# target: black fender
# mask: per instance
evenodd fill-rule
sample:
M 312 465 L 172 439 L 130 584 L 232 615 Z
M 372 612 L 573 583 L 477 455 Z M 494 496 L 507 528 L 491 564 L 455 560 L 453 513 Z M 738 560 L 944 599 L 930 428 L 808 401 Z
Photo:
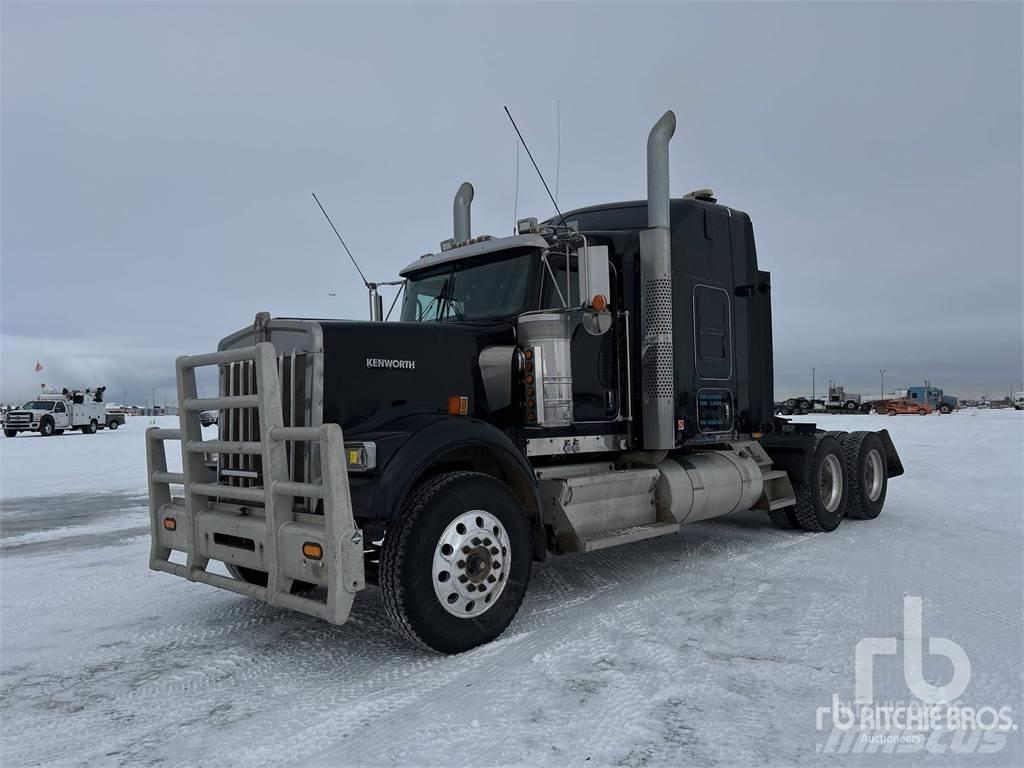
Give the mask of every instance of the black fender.
M 543 559 L 546 549 L 543 514 L 538 485 L 533 469 L 523 454 L 506 434 L 491 424 L 471 417 L 439 415 L 433 420 L 416 419 L 417 430 L 398 435 L 392 433 L 391 439 L 398 437 L 401 443 L 369 481 L 357 494 L 362 497 L 356 513 L 375 521 L 385 521 L 397 515 L 416 486 L 424 479 L 450 466 L 473 467 L 494 475 L 507 484 L 520 501 L 531 523 L 534 535 L 535 558 Z M 350 474 L 350 486 L 356 477 Z

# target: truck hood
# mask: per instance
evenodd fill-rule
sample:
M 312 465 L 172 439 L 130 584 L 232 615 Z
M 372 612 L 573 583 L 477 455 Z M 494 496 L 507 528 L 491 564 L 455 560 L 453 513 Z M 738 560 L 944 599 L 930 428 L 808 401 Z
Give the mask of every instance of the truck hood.
M 324 365 L 323 420 L 341 424 L 347 435 L 389 430 L 393 421 L 419 414 L 448 414 L 450 398 L 467 398 L 468 414 L 495 419 L 499 411 L 510 406 L 502 397 L 496 396 L 494 385 L 488 391 L 481 373 L 480 353 L 491 346 L 507 350 L 508 370 L 499 369 L 498 376 L 511 377 L 512 348 L 515 342 L 511 323 L 431 323 L 320 321 L 323 337 Z

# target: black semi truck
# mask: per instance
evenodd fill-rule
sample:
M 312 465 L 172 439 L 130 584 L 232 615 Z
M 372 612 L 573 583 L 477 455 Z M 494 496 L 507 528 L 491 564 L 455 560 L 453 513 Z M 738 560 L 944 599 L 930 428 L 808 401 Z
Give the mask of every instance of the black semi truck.
M 543 222 L 521 220 L 513 237 L 472 236 L 470 225 L 471 185 L 463 184 L 454 201 L 454 237 L 405 268 L 400 322 L 380 322 L 379 301 L 371 322 L 257 316 L 253 324 L 222 340 L 216 352 L 177 359 L 180 429 L 151 428 L 147 434 L 153 568 L 340 623 L 348 618 L 354 595 L 368 583 L 379 585 L 386 611 L 399 633 L 438 652 L 460 652 L 500 636 L 520 608 L 533 562 L 564 553 L 591 551 L 678 532 L 683 524 L 757 508 L 780 527 L 831 532 L 846 518 L 872 519 L 882 511 L 888 480 L 904 471 L 887 432 L 826 432 L 774 416 L 770 273 L 758 269 L 751 219 L 701 190 L 676 200 L 669 196 L 668 149 L 676 119 L 669 111 L 652 127 L 647 144 L 648 200 L 585 207 Z M 205 365 L 218 368 L 221 388 L 216 398 L 198 398 L 195 371 Z M 184 471 L 168 472 L 163 442 L 180 440 Z M 219 410 L 219 439 L 203 440 L 199 414 Z M 229 576 L 210 565 L 225 563 Z

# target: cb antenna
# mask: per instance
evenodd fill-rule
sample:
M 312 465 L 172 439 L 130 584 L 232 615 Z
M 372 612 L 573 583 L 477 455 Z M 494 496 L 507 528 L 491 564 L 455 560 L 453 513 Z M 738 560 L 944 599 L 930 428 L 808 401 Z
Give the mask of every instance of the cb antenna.
M 504 109 L 515 130 L 522 145 L 529 157 L 545 189 L 559 216 L 562 225 L 565 226 L 565 220 L 552 193 L 524 139 L 518 127 L 507 106 Z
M 369 293 L 370 313 L 371 320 L 377 322 L 383 321 L 383 301 L 378 289 L 380 285 L 398 285 L 404 281 L 397 281 L 382 283 L 371 282 L 367 280 L 350 250 L 322 204 L 313 192 L 313 197 L 357 271 Z
M 358 264 L 341 235 L 323 206 L 317 197 L 315 193 L 312 193 L 313 198 L 322 212 L 350 259 L 357 271 L 365 286 L 372 289 L 371 283 L 367 281 Z

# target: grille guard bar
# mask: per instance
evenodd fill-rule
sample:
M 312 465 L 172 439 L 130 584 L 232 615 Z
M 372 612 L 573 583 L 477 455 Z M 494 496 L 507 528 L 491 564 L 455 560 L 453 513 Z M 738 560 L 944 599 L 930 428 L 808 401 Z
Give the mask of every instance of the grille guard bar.
M 341 428 L 336 423 L 315 427 L 284 427 L 275 347 L 268 341 L 254 346 L 178 358 L 176 366 L 180 429 L 148 428 L 146 434 L 151 536 L 150 568 L 236 592 L 339 624 L 347 619 L 356 593 L 365 587 L 362 533 L 354 523 Z M 194 369 L 251 360 L 255 362 L 256 394 L 199 399 Z M 203 441 L 199 412 L 223 408 L 250 408 L 258 410 L 260 441 Z M 262 460 L 263 486 L 246 488 L 221 484 L 208 477 L 203 455 L 208 452 L 224 455 L 258 454 Z M 285 441 L 320 443 L 320 483 L 297 482 L 290 479 Z M 211 559 L 267 573 L 266 587 L 208 571 Z M 165 441 L 180 440 L 183 472 L 167 472 Z M 325 599 L 291 594 L 294 582 L 326 586 Z M 294 499 L 323 499 L 323 515 L 304 513 L 295 509 Z M 323 557 L 314 560 L 303 552 L 307 544 L 319 545 Z M 173 550 L 185 553 L 185 565 L 170 561 Z M 172 497 L 170 485 L 182 485 L 183 498 Z M 250 508 L 237 502 L 263 503 L 263 508 Z

